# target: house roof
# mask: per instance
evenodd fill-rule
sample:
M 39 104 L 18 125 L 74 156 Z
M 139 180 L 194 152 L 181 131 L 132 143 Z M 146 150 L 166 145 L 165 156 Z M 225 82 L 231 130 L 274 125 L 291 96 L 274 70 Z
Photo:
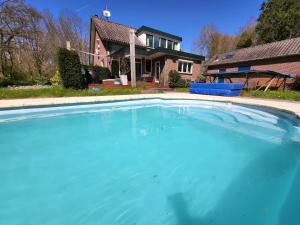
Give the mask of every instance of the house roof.
M 127 45 L 129 45 L 129 33 L 130 29 L 132 29 L 136 31 L 134 28 L 120 24 L 105 20 L 95 16 L 93 17 L 92 18 L 92 22 L 93 22 L 98 33 L 101 39 Z M 136 46 L 141 47 L 145 47 L 141 41 L 139 40 L 137 36 L 135 36 L 135 42 Z
M 156 34 L 158 34 L 165 37 L 170 37 L 168 38 L 174 39 L 180 41 L 182 41 L 182 37 L 178 36 L 162 31 L 149 27 L 145 26 L 142 26 L 138 29 L 137 29 L 136 33 L 138 34 L 144 31 L 149 32 Z
M 147 53 L 149 54 L 147 55 L 151 56 L 157 53 L 161 53 L 166 55 L 170 55 L 180 57 L 187 58 L 189 59 L 202 61 L 205 60 L 205 57 L 201 55 L 198 55 L 186 52 L 174 50 L 160 47 L 158 48 L 153 49 Z
M 215 56 L 208 60 L 208 66 L 215 66 L 229 64 L 237 63 L 254 61 L 259 60 L 275 58 L 291 56 L 300 55 L 300 37 L 297 38 L 289 39 L 261 45 L 259 45 L 247 48 L 240 49 L 230 52 L 219 54 Z

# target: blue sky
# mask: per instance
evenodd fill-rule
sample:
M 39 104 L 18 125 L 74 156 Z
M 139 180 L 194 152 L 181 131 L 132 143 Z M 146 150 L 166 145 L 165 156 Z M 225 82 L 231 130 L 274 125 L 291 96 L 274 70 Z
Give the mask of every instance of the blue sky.
M 60 10 L 67 9 L 77 11 L 82 18 L 84 22 L 88 23 L 90 16 L 97 14 L 100 16 L 106 4 L 112 14 L 111 21 L 118 22 L 123 24 L 132 26 L 137 28 L 143 25 L 149 26 L 158 29 L 183 37 L 182 49 L 186 51 L 192 51 L 193 44 L 195 39 L 199 34 L 201 27 L 207 24 L 215 24 L 219 31 L 230 34 L 236 34 L 242 26 L 246 24 L 248 21 L 256 19 L 259 14 L 260 7 L 263 0 L 182 0 L 178 1 L 174 0 L 152 0 L 148 1 L 140 0 L 68 0 L 27 0 L 26 2 L 40 10 L 49 9 L 54 15 L 58 14 Z

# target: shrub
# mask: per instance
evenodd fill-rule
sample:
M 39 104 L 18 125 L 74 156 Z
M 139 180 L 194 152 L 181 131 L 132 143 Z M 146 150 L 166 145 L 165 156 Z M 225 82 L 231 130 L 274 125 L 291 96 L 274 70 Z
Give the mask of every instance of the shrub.
M 50 78 L 51 85 L 54 86 L 58 86 L 62 84 L 62 82 L 59 72 L 60 71 L 56 71 L 54 75 L 52 75 L 54 76 Z
M 171 70 L 169 73 L 169 87 L 174 88 L 178 87 L 178 86 L 181 81 L 179 80 L 182 80 L 179 74 L 176 70 Z
M 196 82 L 200 82 L 205 83 L 206 81 L 206 76 L 205 76 L 202 74 L 201 74 L 197 77 Z
M 22 71 L 18 69 L 13 69 L 11 72 L 11 76 L 9 77 L 4 77 L 0 78 L 0 87 L 4 87 L 16 85 L 17 86 L 24 86 L 33 85 L 37 83 L 32 79 L 30 79 L 30 76 Z
M 172 88 L 183 88 L 190 87 L 190 81 L 189 81 L 182 79 L 178 72 L 175 70 L 171 70 L 169 73 L 169 87 Z
M 63 86 L 67 88 L 73 88 L 77 89 L 82 88 L 84 87 L 84 83 L 83 78 L 81 71 L 81 66 L 79 56 L 77 52 L 68 50 L 63 48 L 59 48 L 57 53 L 58 57 L 58 64 L 59 72 L 61 76 Z
M 295 90 L 299 91 L 300 89 L 300 77 L 296 77 L 294 83 L 293 83 L 291 88 L 293 89 L 291 90 Z

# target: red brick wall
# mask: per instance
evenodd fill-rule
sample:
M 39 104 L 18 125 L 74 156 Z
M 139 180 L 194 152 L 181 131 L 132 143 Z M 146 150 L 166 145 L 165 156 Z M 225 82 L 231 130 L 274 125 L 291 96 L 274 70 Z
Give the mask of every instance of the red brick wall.
M 109 67 L 110 69 L 110 65 L 108 63 L 107 51 L 104 45 L 97 32 L 95 32 L 95 45 L 94 54 L 97 54 L 97 49 L 98 51 L 99 56 L 94 56 L 93 65 L 103 66 L 105 67 Z
M 175 70 L 178 71 L 178 58 L 172 57 L 166 57 L 165 65 L 162 71 L 162 72 L 164 79 L 164 85 L 168 87 L 168 83 L 169 79 L 168 75 L 171 70 Z M 201 70 L 201 63 L 199 62 L 194 61 L 193 64 L 192 74 L 188 74 L 180 73 L 182 79 L 188 80 L 195 81 L 200 74 Z

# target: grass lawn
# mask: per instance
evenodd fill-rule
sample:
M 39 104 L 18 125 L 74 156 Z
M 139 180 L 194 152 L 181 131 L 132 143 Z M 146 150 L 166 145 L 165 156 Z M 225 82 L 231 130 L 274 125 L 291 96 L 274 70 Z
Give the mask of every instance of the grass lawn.
M 249 97 L 253 97 L 270 99 L 274 99 L 293 100 L 300 101 L 300 91 L 292 91 L 270 90 L 266 91 L 268 92 L 260 91 L 246 91 L 246 90 L 242 92 L 242 96 Z M 179 92 L 189 92 L 189 88 L 176 88 L 176 91 Z
M 244 91 L 242 92 L 242 96 L 252 97 L 265 98 L 278 99 L 289 100 L 293 100 L 300 101 L 300 91 L 289 91 L 269 90 L 265 92 L 263 91 Z
M 95 96 L 116 95 L 139 94 L 141 93 L 141 89 L 102 89 L 99 91 L 94 91 L 86 89 L 79 90 L 69 89 L 61 87 L 49 87 L 51 88 L 31 89 L 16 89 L 0 88 L 0 99 L 7 99 L 30 98 L 37 98 L 54 97 L 58 97 L 91 96 Z
M 174 89 L 178 92 L 189 92 L 189 88 L 176 88 Z

